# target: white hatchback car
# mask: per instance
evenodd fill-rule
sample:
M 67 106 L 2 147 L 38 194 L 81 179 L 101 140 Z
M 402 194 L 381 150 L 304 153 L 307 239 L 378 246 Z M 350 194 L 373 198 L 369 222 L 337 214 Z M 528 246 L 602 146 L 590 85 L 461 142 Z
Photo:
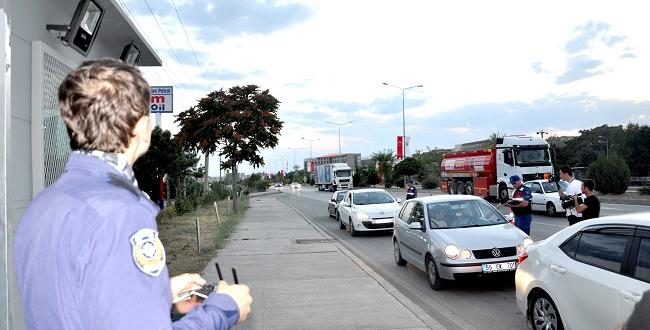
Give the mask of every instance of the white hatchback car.
M 400 209 L 401 199 L 395 199 L 383 189 L 358 189 L 349 191 L 339 205 L 337 209 L 337 219 L 340 229 L 348 228 L 352 236 L 357 236 L 360 231 L 378 231 L 393 230 L 394 222 L 394 217 Z
M 566 187 L 563 187 L 564 182 L 550 182 L 547 180 L 532 180 L 523 184 L 531 189 L 533 199 L 532 200 L 531 207 L 533 211 L 541 211 L 546 212 L 547 215 L 553 217 L 564 213 L 565 209 L 562 207 L 560 199 L 559 191 L 563 191 Z
M 581 222 L 563 230 L 544 240 L 528 246 L 527 255 L 516 271 L 516 297 L 518 307 L 535 329 L 613 329 L 625 321 L 629 316 L 645 291 L 650 290 L 650 213 L 640 213 L 621 216 L 600 218 Z

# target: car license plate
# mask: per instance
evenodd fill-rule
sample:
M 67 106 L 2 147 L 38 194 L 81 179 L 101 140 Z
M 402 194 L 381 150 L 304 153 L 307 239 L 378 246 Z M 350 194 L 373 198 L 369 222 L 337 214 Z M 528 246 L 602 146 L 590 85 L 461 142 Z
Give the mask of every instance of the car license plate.
M 516 262 L 512 261 L 514 262 L 499 263 L 489 264 L 483 264 L 482 267 L 483 272 L 486 273 L 496 272 L 511 271 L 516 269 Z

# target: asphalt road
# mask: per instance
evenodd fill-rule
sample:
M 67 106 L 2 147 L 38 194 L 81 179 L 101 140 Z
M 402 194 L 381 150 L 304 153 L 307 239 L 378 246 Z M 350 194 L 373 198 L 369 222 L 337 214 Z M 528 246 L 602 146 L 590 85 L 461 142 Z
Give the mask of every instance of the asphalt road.
M 396 288 L 443 325 L 450 329 L 526 329 L 524 317 L 517 309 L 515 299 L 515 290 L 513 276 L 490 277 L 451 283 L 444 291 L 434 291 L 429 287 L 425 273 L 410 266 L 402 267 L 396 265 L 393 259 L 393 251 L 391 239 L 392 232 L 367 234 L 352 238 L 346 230 L 340 230 L 335 220 L 329 217 L 327 211 L 327 203 L 331 194 L 306 188 L 301 191 L 293 191 L 286 189 L 276 197 L 303 214 L 359 257 L 376 272 L 386 279 Z M 544 239 L 567 226 L 567 220 L 563 217 L 552 218 L 541 214 L 534 214 L 531 235 L 534 240 Z M 602 204 L 601 216 L 638 212 L 650 212 L 650 207 L 615 204 Z M 403 199 L 404 196 L 395 196 Z

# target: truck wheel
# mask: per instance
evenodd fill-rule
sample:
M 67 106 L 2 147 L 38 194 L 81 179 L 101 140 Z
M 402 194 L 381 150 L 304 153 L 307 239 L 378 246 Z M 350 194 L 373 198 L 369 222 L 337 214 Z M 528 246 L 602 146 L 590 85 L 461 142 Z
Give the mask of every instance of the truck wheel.
M 509 198 L 509 195 L 507 187 L 505 184 L 500 184 L 499 186 L 498 195 L 500 200 L 505 203 Z
M 456 185 L 456 193 L 459 194 L 466 194 L 465 189 L 465 187 L 462 181 L 458 181 Z
M 447 181 L 447 191 L 449 195 L 450 195 L 454 194 L 455 186 L 454 182 L 452 181 Z
M 473 182 L 471 181 L 469 181 L 465 183 L 465 193 L 468 195 L 474 195 L 474 191 Z

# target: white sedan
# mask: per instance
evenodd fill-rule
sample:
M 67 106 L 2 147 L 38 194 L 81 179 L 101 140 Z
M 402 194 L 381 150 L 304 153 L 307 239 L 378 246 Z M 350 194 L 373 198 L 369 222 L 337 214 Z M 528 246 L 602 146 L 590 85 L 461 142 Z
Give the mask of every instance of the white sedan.
M 292 182 L 291 185 L 291 189 L 294 190 L 301 190 L 301 184 L 300 184 L 296 182 Z
M 531 189 L 533 199 L 532 200 L 531 207 L 533 211 L 541 211 L 546 212 L 547 215 L 552 217 L 563 214 L 565 210 L 562 206 L 560 200 L 559 191 L 563 189 L 560 182 L 550 182 L 547 180 L 532 180 L 523 184 Z
M 516 272 L 516 298 L 518 307 L 535 329 L 614 329 L 626 320 L 645 291 L 650 290 L 650 213 L 640 213 L 621 216 L 607 217 L 584 221 L 567 228 L 542 241 L 530 245 L 527 250 L 527 258 L 521 262 Z
M 337 219 L 340 229 L 347 228 L 352 236 L 357 236 L 360 231 L 376 231 L 393 230 L 394 222 L 394 217 L 400 209 L 400 199 L 395 199 L 383 189 L 361 189 L 349 191 L 337 209 Z

